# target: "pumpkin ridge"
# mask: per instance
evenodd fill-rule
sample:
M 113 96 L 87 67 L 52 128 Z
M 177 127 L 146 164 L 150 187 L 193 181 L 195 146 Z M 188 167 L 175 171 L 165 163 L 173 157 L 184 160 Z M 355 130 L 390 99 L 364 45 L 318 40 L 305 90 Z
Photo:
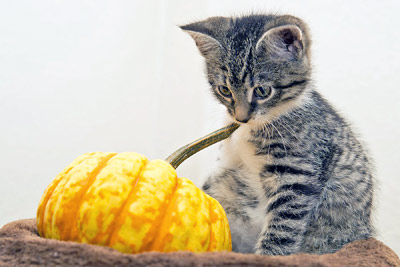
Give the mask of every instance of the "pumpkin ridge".
M 54 184 L 49 186 L 46 190 L 48 190 L 43 198 L 44 199 L 40 201 L 40 205 L 37 212 L 40 218 L 37 222 L 37 228 L 40 236 L 43 236 L 44 234 L 43 227 L 43 223 L 46 207 L 48 203 L 49 200 L 54 192 L 54 189 L 58 186 L 61 181 L 63 177 L 60 177 Z M 77 165 L 69 167 L 64 174 L 65 175 L 66 175 Z
M 223 241 L 221 241 L 225 248 L 226 238 L 227 240 L 226 231 L 226 221 L 224 217 L 223 219 L 224 223 L 223 227 L 224 229 L 224 231 L 225 235 L 224 233 L 223 238 L 224 236 Z M 221 211 L 222 208 L 223 213 L 224 211 L 221 205 L 220 206 L 218 202 L 217 204 L 219 205 L 217 205 L 220 211 Z
M 224 248 L 227 242 L 228 242 L 228 246 L 229 250 L 232 250 L 231 234 L 229 226 L 229 220 L 227 219 L 225 211 L 222 206 L 217 200 L 216 203 L 219 208 L 221 213 L 225 215 L 222 217 L 224 222 L 224 233 L 225 231 L 224 238 L 224 242 L 223 240 Z
M 112 247 L 112 245 L 111 244 L 115 236 L 118 232 L 118 231 L 121 227 L 126 217 L 126 213 L 122 211 L 124 211 L 127 209 L 128 203 L 131 199 L 136 187 L 145 168 L 148 163 L 148 162 L 147 158 L 146 160 L 142 166 L 136 178 L 134 184 L 131 189 L 126 198 L 123 202 L 120 209 L 119 210 L 115 217 L 117 219 L 112 223 L 110 224 L 109 229 L 111 229 L 111 231 L 107 240 L 105 243 L 106 246 Z
M 206 199 L 208 203 L 209 208 L 210 220 L 209 224 L 210 228 L 210 232 L 209 245 L 207 249 L 207 251 L 210 251 L 210 248 L 212 244 L 213 225 L 213 221 L 215 216 L 214 217 L 214 212 L 211 211 L 212 205 L 211 206 L 211 201 L 206 195 Z M 205 193 L 204 191 L 203 193 Z
M 118 154 L 116 153 L 111 153 L 103 157 L 101 161 L 97 166 L 88 176 L 88 180 L 89 180 L 86 186 L 81 189 L 82 194 L 79 199 L 78 198 L 76 202 L 71 209 L 71 210 L 75 212 L 75 216 L 72 216 L 72 218 L 70 224 L 71 228 L 67 227 L 63 227 L 64 231 L 61 231 L 68 234 L 64 234 L 64 240 L 71 240 L 76 241 L 75 239 L 77 238 L 78 234 L 78 229 L 77 225 L 78 219 L 77 217 L 80 207 L 87 192 L 90 187 L 94 182 L 98 174 L 106 165 L 109 160 L 116 155 Z
M 37 221 L 37 228 L 40 236 L 44 236 L 44 217 L 46 212 L 46 208 L 48 204 L 49 200 L 52 196 L 55 190 L 66 175 L 68 175 L 71 170 L 83 162 L 83 161 L 87 158 L 82 156 L 79 161 L 76 162 L 77 158 L 75 161 L 71 162 L 69 166 L 68 166 L 59 174 L 57 176 L 53 182 L 54 182 L 47 187 L 44 194 L 39 203 L 39 206 L 37 212 L 37 217 L 39 217 Z M 87 156 L 91 154 L 92 153 L 88 153 L 84 155 Z
M 90 152 L 92 153 L 87 153 L 81 156 L 81 160 L 76 160 L 80 158 L 78 158 L 72 162 L 69 166 L 74 166 L 66 173 L 61 172 L 58 176 L 60 179 L 56 187 L 53 188 L 53 192 L 50 197 L 47 203 L 44 211 L 43 224 L 44 237 L 49 238 L 53 238 L 60 239 L 60 229 L 61 229 L 57 223 L 57 218 L 56 214 L 58 209 L 57 206 L 61 204 L 61 205 L 65 204 L 59 194 L 64 191 L 66 186 L 71 179 L 71 172 L 75 171 L 78 168 L 85 164 L 85 161 L 89 160 L 94 157 L 99 153 L 95 152 Z M 48 229 L 46 229 L 46 224 L 47 226 Z M 52 198 L 55 197 L 55 199 Z
M 176 196 L 175 196 L 178 186 L 179 182 L 178 181 L 179 178 L 177 177 L 176 183 L 172 193 L 170 197 L 170 200 L 166 206 L 162 215 L 159 219 L 158 227 L 156 227 L 157 230 L 155 231 L 154 236 L 154 237 L 151 243 L 148 244 L 148 248 L 150 248 L 150 251 L 153 247 L 153 245 L 157 239 L 161 230 L 161 225 L 162 227 L 165 218 L 170 208 L 171 203 L 176 201 Z
M 173 212 L 170 210 L 172 209 L 172 205 L 175 204 L 178 196 L 177 195 L 177 190 L 179 186 L 179 184 L 180 178 L 177 178 L 177 182 L 174 189 L 173 193 L 171 195 L 170 200 L 161 219 L 159 224 L 160 226 L 157 231 L 155 235 L 155 237 L 152 242 L 150 246 L 149 244 L 150 251 L 156 250 L 157 251 L 162 251 L 160 250 L 155 249 L 160 236 L 161 235 L 159 235 L 162 229 L 162 225 L 164 225 L 164 222 L 168 214 Z

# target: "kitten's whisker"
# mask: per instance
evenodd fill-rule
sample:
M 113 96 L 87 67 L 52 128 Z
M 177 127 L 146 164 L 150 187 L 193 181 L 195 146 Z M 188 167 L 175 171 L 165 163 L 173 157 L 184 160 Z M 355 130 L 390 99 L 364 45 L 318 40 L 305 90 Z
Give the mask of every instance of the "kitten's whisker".
M 285 155 L 287 156 L 287 150 L 286 148 L 284 139 L 281 133 L 280 132 L 275 126 L 272 122 L 272 120 L 270 124 L 275 130 L 276 130 L 280 137 L 285 151 Z
M 268 126 L 269 125 L 272 123 L 268 120 L 267 119 L 264 125 L 265 125 L 266 132 L 268 135 L 268 147 L 267 154 L 270 155 L 271 137 L 272 139 L 273 134 L 273 130 L 272 128 L 270 133 L 269 129 L 270 130 Z
M 272 133 L 269 132 L 269 129 L 267 124 L 265 125 L 266 127 L 267 130 L 268 128 L 268 152 L 267 152 L 269 156 L 270 152 L 270 148 L 271 144 Z
M 275 118 L 277 119 L 275 120 L 278 124 L 284 128 L 290 133 L 299 141 L 301 140 L 297 137 L 296 131 L 295 133 L 294 129 L 291 126 L 287 124 L 287 125 L 283 122 L 279 119 L 281 118 L 275 117 L 277 116 L 269 115 Z
M 269 127 L 268 129 L 268 125 L 266 122 L 264 125 L 267 136 L 267 139 L 264 139 L 264 143 L 263 145 L 264 147 L 265 143 L 268 143 L 268 153 L 269 155 L 269 151 L 271 140 L 272 135 L 271 135 Z

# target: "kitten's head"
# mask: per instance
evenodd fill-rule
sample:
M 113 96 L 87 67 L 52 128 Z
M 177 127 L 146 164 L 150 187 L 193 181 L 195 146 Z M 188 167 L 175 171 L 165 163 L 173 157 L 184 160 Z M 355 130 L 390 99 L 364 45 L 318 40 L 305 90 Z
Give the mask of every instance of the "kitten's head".
M 212 17 L 202 21 L 180 27 L 192 36 L 196 44 L 206 61 L 208 79 L 214 94 L 220 102 L 226 106 L 229 113 L 235 121 L 257 125 L 270 121 L 296 106 L 306 89 L 311 74 L 310 53 L 310 47 L 311 43 L 307 27 L 301 20 L 293 16 L 257 15 L 252 15 L 236 18 Z

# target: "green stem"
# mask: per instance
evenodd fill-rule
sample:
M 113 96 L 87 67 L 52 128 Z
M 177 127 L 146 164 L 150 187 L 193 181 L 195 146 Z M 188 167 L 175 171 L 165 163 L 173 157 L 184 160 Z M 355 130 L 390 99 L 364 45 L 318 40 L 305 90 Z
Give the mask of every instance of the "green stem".
M 235 123 L 215 131 L 189 144 L 182 147 L 170 155 L 166 160 L 169 163 L 176 169 L 182 162 L 194 154 L 207 147 L 225 139 L 229 137 L 240 125 Z

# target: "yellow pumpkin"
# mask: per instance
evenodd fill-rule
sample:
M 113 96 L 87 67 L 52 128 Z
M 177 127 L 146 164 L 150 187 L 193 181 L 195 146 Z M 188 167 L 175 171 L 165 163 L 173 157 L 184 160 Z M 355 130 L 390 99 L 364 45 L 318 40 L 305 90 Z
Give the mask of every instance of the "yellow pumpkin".
M 76 159 L 56 177 L 43 194 L 37 212 L 37 228 L 41 237 L 108 246 L 123 252 L 136 253 L 147 251 L 157 251 L 166 252 L 184 250 L 197 252 L 231 250 L 231 239 L 229 225 L 224 210 L 218 202 L 195 186 L 191 181 L 185 178 L 178 178 L 175 169 L 183 160 L 197 151 L 230 135 L 238 126 L 224 130 L 224 135 L 218 133 L 196 141 L 173 154 L 166 161 L 160 160 L 149 161 L 145 156 L 134 152 L 114 153 L 93 152 L 82 155 Z

